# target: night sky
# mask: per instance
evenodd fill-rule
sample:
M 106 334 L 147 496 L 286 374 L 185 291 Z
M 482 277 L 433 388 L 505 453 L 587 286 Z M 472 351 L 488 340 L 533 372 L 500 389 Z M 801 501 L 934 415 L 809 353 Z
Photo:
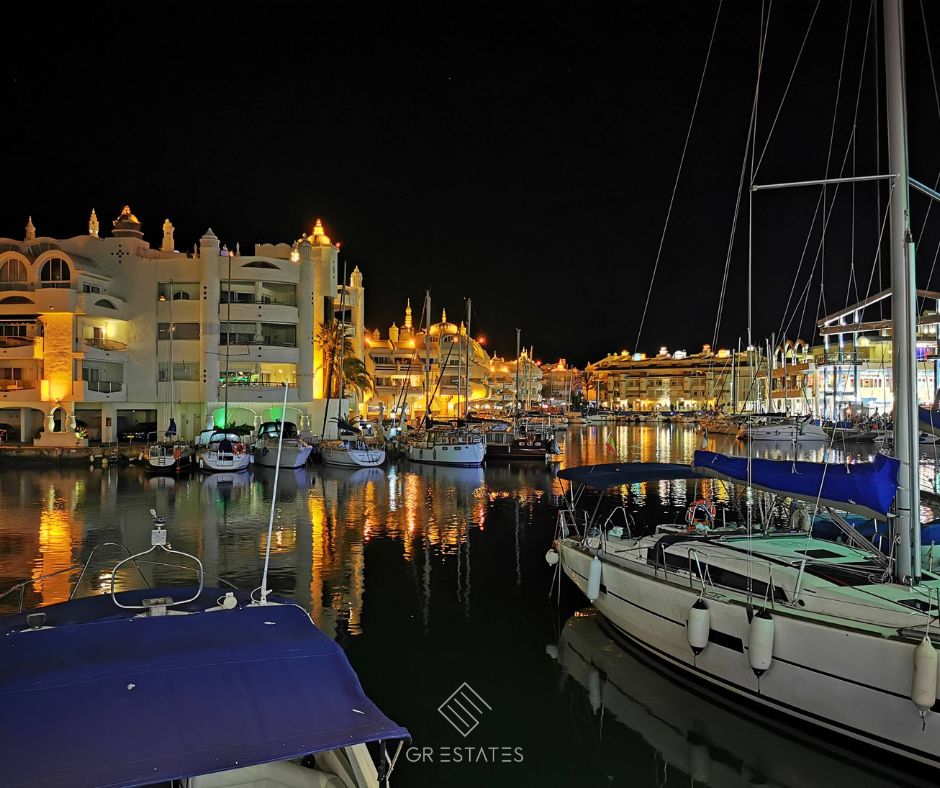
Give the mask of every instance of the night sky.
M 21 238 L 28 214 L 42 236 L 66 237 L 85 232 L 92 206 L 106 229 L 126 202 L 141 219 L 147 241 L 159 247 L 163 218 L 173 221 L 178 249 L 189 250 L 209 225 L 225 243 L 251 253 L 258 242 L 291 242 L 321 216 L 329 234 L 343 245 L 343 258 L 364 271 L 369 328 L 400 322 L 406 296 L 417 309 L 425 287 L 453 321 L 469 295 L 475 307 L 474 332 L 499 354 L 513 354 L 516 326 L 545 362 L 563 356 L 581 365 L 623 348 L 653 352 L 662 345 L 696 351 L 712 340 L 754 88 L 761 3 L 725 1 L 639 347 L 637 333 L 718 3 L 657 1 L 623 3 L 455 4 L 252 4 L 248 6 L 28 4 L 6 9 L 2 88 L 6 184 L 0 196 L 0 235 Z M 846 25 L 850 23 L 829 175 L 838 174 L 847 149 L 871 5 L 828 1 L 820 4 L 800 64 L 757 176 L 757 183 L 824 177 Z M 794 316 L 789 334 L 811 338 L 814 318 L 879 287 L 872 263 L 879 222 L 873 185 L 856 188 L 855 281 L 850 281 L 852 189 L 844 186 L 830 221 L 823 260 L 814 234 L 789 310 Z M 755 196 L 754 227 L 754 337 L 779 329 L 818 197 L 818 189 Z M 911 173 L 932 186 L 940 173 L 940 124 L 919 2 L 908 2 L 907 21 Z M 763 148 L 816 2 L 778 2 L 771 13 L 758 123 L 758 150 Z M 884 83 L 880 41 L 877 72 L 869 45 L 861 86 L 857 138 L 842 174 L 870 174 L 887 170 L 884 127 L 881 165 L 875 158 L 875 79 Z M 718 341 L 726 346 L 747 335 L 747 204 L 744 200 Z M 919 254 L 921 284 L 926 284 L 940 235 L 939 209 L 930 216 Z M 940 3 L 925 3 L 930 43 L 940 48 Z M 924 223 L 926 200 L 912 197 L 915 237 Z M 803 307 L 798 299 L 815 260 L 814 278 Z

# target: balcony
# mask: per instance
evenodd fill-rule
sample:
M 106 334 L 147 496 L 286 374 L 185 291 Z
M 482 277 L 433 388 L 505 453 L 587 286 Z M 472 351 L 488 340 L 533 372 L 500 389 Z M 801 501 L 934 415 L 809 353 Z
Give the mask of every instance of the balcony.
M 41 388 L 38 380 L 0 380 L 0 402 L 6 404 L 16 402 L 35 402 L 41 400 Z
M 117 340 L 91 337 L 83 339 L 83 349 L 88 359 L 91 360 L 123 359 L 128 347 L 126 343 Z
M 250 383 L 232 383 L 228 384 L 220 383 L 218 387 L 218 401 L 221 402 L 225 400 L 227 388 L 229 403 L 236 402 L 277 402 L 283 400 L 284 392 L 284 385 L 280 383 L 248 382 Z M 298 402 L 298 395 L 295 383 L 288 383 L 288 402 Z
M 83 380 L 74 382 L 73 395 L 76 400 L 97 402 L 110 401 L 128 401 L 124 381 L 88 381 Z
M 33 359 L 42 357 L 42 337 L 0 336 L 0 359 Z
M 295 324 L 299 321 L 297 305 L 282 303 L 268 303 L 259 301 L 243 302 L 232 302 L 231 306 L 223 301 L 219 305 L 219 317 L 223 333 L 225 325 L 229 320 L 233 323 L 244 322 L 272 322 L 288 324 Z
M 83 293 L 77 294 L 76 312 L 92 316 L 126 319 L 126 303 L 123 299 L 108 293 Z
M 76 311 L 77 302 L 80 294 L 74 290 L 65 288 L 22 288 L 11 289 L 11 283 L 6 283 L 0 291 L 0 315 L 11 314 L 54 312 L 72 313 Z

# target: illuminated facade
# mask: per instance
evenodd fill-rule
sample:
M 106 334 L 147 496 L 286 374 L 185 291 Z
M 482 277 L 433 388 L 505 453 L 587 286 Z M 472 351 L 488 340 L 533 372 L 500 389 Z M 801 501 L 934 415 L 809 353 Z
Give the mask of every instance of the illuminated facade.
M 337 281 L 339 246 L 331 242 L 318 219 L 314 232 L 291 244 L 258 244 L 250 257 L 230 252 L 209 229 L 190 254 L 174 251 L 174 226 L 165 220 L 161 247 L 153 249 L 143 238 L 140 222 L 126 206 L 114 223 L 110 237 L 100 237 L 98 218 L 92 211 L 87 234 L 61 240 L 37 236 L 31 218 L 23 241 L 0 239 L 0 422 L 11 425 L 14 436 L 40 445 L 81 446 L 83 435 L 110 443 L 137 425 L 164 432 L 172 414 L 180 437 L 189 440 L 208 425 L 221 426 L 227 391 L 229 423 L 253 425 L 280 416 L 284 383 L 288 384 L 288 418 L 303 429 L 320 429 L 324 406 L 323 352 L 316 338 L 319 325 L 339 316 L 341 301 L 352 346 L 362 352 L 364 295 L 361 273 L 356 268 L 345 288 Z
M 406 306 L 403 324 L 400 328 L 394 322 L 383 340 L 379 329 L 365 337 L 365 347 L 368 371 L 372 374 L 375 390 L 367 405 L 370 415 L 386 414 L 400 417 L 400 408 L 405 404 L 407 417 L 413 421 L 424 415 L 428 398 L 432 415 L 437 418 L 453 418 L 457 416 L 458 398 L 460 402 L 460 414 L 464 413 L 468 387 L 467 356 L 469 350 L 469 390 L 470 408 L 475 409 L 488 395 L 489 357 L 478 342 L 469 336 L 463 321 L 458 325 L 448 321 L 445 309 L 440 322 L 431 325 L 428 332 L 414 327 L 412 309 L 409 300 Z M 426 390 L 425 360 L 430 359 L 429 394 Z
M 517 381 L 518 380 L 518 398 L 521 408 L 526 409 L 540 405 L 542 399 L 543 377 L 542 368 L 530 356 L 528 351 L 522 350 L 518 362 L 513 360 L 508 361 L 496 355 L 490 360 L 488 370 L 489 396 L 483 407 L 499 410 L 511 411 L 515 397 Z M 518 378 L 516 372 L 518 366 Z
M 752 363 L 747 352 L 733 353 L 727 350 L 712 351 L 706 344 L 701 353 L 689 354 L 682 350 L 669 353 L 665 347 L 654 357 L 623 351 L 588 365 L 586 371 L 585 395 L 590 402 L 599 401 L 599 407 L 620 410 L 652 411 L 657 410 L 696 410 L 734 407 L 738 411 L 751 408 L 754 401 L 762 402 L 761 378 L 755 375 L 760 363 Z

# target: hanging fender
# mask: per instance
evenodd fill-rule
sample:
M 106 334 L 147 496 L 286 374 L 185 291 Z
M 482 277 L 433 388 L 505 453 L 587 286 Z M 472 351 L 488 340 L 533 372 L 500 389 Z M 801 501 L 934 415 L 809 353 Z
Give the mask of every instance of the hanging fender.
M 687 639 L 693 652 L 696 656 L 703 651 L 708 644 L 710 632 L 710 612 L 704 600 L 699 598 L 689 610 L 687 618 Z
M 751 619 L 748 646 L 748 657 L 749 663 L 755 675 L 759 677 L 771 666 L 773 657 L 774 623 L 772 615 L 765 609 L 759 612 Z M 934 669 L 934 681 L 936 681 L 936 663 Z

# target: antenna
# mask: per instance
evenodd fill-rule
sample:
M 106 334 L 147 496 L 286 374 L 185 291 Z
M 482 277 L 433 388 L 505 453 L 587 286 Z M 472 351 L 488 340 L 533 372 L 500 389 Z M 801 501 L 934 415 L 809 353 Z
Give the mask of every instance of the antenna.
M 267 605 L 267 595 L 271 592 L 267 587 L 267 582 L 274 520 L 276 508 L 281 455 L 285 426 L 287 398 L 289 387 L 285 380 L 284 385 L 284 396 L 280 424 L 278 446 L 271 506 L 263 572 L 261 586 L 261 605 Z

